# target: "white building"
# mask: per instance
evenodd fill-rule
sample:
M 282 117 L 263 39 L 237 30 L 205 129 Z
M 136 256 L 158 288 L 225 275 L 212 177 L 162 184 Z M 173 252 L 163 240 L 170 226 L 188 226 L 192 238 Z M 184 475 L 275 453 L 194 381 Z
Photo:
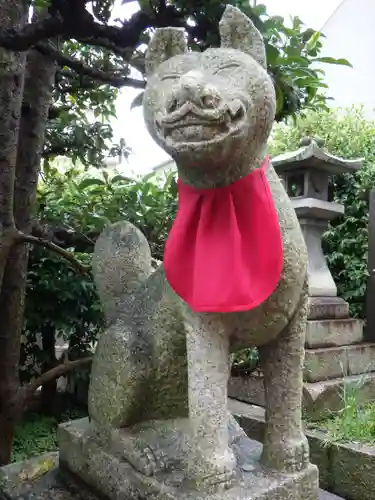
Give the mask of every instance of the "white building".
M 326 74 L 325 80 L 329 87 L 327 93 L 334 98 L 331 105 L 335 107 L 349 107 L 353 105 L 364 105 L 364 109 L 369 118 L 374 118 L 375 100 L 374 82 L 375 76 L 374 51 L 375 43 L 375 0 L 342 0 L 324 24 L 320 30 L 326 37 L 323 41 L 323 55 L 338 58 L 345 58 L 352 64 L 353 68 L 328 64 L 324 64 L 323 68 Z

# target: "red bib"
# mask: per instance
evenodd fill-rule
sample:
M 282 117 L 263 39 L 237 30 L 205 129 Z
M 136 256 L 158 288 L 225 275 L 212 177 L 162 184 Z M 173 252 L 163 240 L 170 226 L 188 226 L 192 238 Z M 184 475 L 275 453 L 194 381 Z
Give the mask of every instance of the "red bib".
M 179 179 L 178 184 L 179 208 L 166 243 L 164 262 L 166 277 L 170 285 L 179 296 L 196 312 L 230 312 L 250 310 L 258 306 L 270 296 L 279 282 L 283 265 L 283 253 L 281 233 L 277 214 L 269 184 L 266 177 L 266 169 L 270 161 L 268 156 L 262 166 L 245 177 L 226 187 L 209 189 L 199 189 L 183 184 Z

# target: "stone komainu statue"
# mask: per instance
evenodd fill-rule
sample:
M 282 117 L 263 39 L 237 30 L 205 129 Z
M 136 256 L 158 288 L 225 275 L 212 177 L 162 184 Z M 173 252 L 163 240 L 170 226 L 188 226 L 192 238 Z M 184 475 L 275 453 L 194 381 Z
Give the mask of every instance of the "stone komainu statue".
M 178 167 L 179 210 L 166 247 L 164 264 L 153 270 L 149 246 L 143 234 L 130 223 L 123 222 L 108 226 L 97 240 L 93 262 L 95 278 L 107 320 L 107 327 L 99 340 L 93 365 L 89 395 L 89 410 L 92 421 L 99 429 L 107 429 L 108 444 L 141 474 L 152 478 L 169 470 L 183 471 L 196 487 L 202 490 L 234 484 L 241 470 L 252 470 L 247 453 L 241 453 L 238 443 L 248 438 L 227 411 L 227 385 L 230 353 L 245 347 L 258 346 L 264 373 L 267 421 L 261 463 L 267 470 L 290 474 L 309 468 L 308 445 L 301 426 L 302 371 L 307 304 L 307 254 L 302 233 L 290 201 L 266 153 L 266 144 L 275 116 L 274 86 L 266 70 L 265 47 L 261 36 L 250 20 L 234 7 L 228 5 L 220 23 L 221 47 L 209 49 L 202 53 L 188 52 L 183 30 L 175 28 L 158 29 L 151 41 L 146 58 L 148 81 L 143 104 L 147 128 L 157 143 L 172 156 Z

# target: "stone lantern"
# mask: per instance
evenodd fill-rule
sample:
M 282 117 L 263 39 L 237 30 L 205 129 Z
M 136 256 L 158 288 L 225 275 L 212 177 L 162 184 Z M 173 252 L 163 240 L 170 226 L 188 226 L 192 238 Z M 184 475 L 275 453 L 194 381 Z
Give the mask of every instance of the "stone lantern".
M 337 296 L 337 288 L 329 269 L 322 248 L 322 235 L 327 228 L 330 221 L 344 213 L 344 206 L 331 200 L 329 186 L 329 177 L 338 174 L 356 172 L 362 165 L 362 160 L 345 160 L 329 154 L 322 149 L 322 141 L 309 137 L 302 139 L 299 150 L 273 158 L 273 165 L 285 184 L 286 189 L 291 199 L 300 223 L 307 246 L 309 262 L 309 313 L 306 331 L 303 402 L 305 411 L 312 419 L 319 419 L 327 411 L 338 410 L 342 404 L 341 394 L 345 385 L 358 387 L 358 378 L 366 376 L 357 396 L 365 401 L 369 398 L 373 399 L 375 394 L 375 343 L 365 342 L 363 336 L 363 324 L 361 320 L 349 317 L 349 307 L 347 302 Z
M 341 299 L 337 298 L 337 288 L 328 267 L 327 262 L 322 250 L 322 235 L 327 228 L 330 221 L 339 216 L 344 214 L 344 206 L 330 200 L 329 191 L 329 177 L 337 174 L 354 172 L 360 168 L 363 160 L 345 160 L 329 154 L 322 149 L 322 140 L 305 137 L 300 144 L 300 149 L 283 154 L 273 159 L 273 166 L 284 182 L 287 192 L 291 199 L 300 223 L 305 239 L 308 251 L 309 263 L 309 292 L 311 307 L 320 309 L 325 308 L 325 317 L 348 317 L 348 305 Z

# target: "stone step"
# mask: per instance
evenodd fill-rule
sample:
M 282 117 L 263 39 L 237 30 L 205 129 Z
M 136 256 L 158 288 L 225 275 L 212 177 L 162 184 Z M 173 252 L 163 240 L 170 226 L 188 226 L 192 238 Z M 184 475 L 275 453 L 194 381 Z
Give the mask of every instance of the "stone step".
M 306 335 L 306 340 L 305 344 L 306 348 L 334 347 L 346 345 L 357 344 L 363 340 L 363 320 L 349 318 L 347 319 L 324 319 L 310 320 L 307 322 Z
M 265 397 L 264 388 L 263 377 L 246 376 L 239 376 L 233 377 L 233 376 L 229 378 L 228 389 L 228 396 L 232 398 L 262 407 L 265 406 Z
M 319 500 L 345 500 L 343 498 L 328 492 L 321 490 L 319 490 Z
M 355 394 L 357 403 L 360 404 L 375 400 L 375 372 L 366 374 L 343 377 L 335 379 L 312 383 L 304 383 L 303 392 L 303 405 L 305 414 L 309 416 L 310 420 L 316 421 L 322 418 L 323 416 L 332 411 L 337 411 L 343 408 L 344 404 L 343 395 L 343 390 L 350 392 Z
M 304 380 L 309 383 L 338 378 L 344 376 L 360 375 L 361 374 L 375 371 L 375 343 L 359 343 L 361 344 L 337 347 L 328 347 L 313 349 L 307 349 L 305 353 Z
M 344 377 L 313 383 L 304 383 L 303 390 L 303 406 L 305 414 L 312 420 L 320 420 L 327 412 L 340 410 L 344 404 L 342 395 L 344 388 L 355 393 L 359 403 L 364 403 L 371 400 L 375 400 L 375 372 L 371 373 Z M 228 386 L 228 394 L 230 398 L 264 408 L 265 402 L 264 387 L 262 378 L 242 377 L 231 377 Z
M 338 319 L 349 318 L 349 305 L 346 301 L 339 297 L 335 296 L 329 297 L 309 297 L 309 308 L 308 319 L 315 320 L 334 319 Z

